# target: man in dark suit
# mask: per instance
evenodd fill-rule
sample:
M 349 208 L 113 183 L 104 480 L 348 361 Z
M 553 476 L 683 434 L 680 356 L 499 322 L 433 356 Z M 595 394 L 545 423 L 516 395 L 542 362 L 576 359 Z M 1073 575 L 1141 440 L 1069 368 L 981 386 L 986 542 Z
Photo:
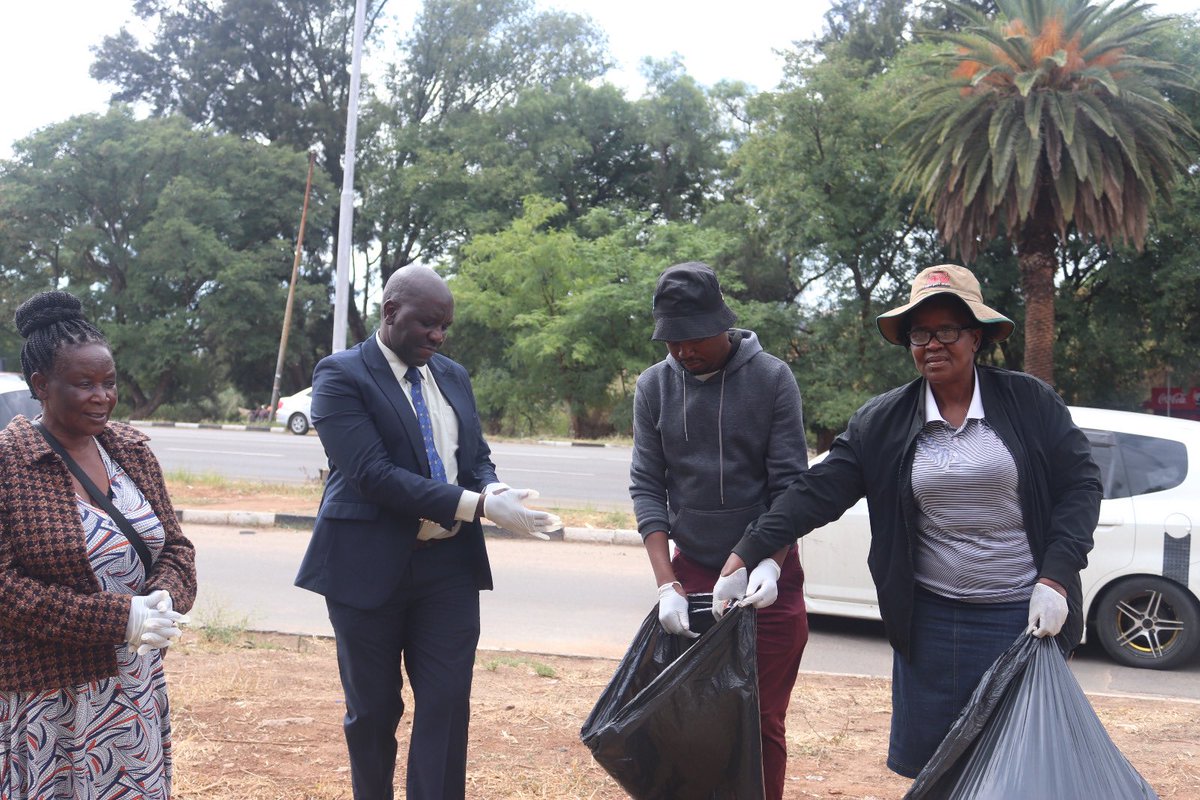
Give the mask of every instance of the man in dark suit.
M 381 328 L 363 343 L 323 359 L 314 370 L 311 414 L 331 467 L 312 537 L 295 584 L 324 595 L 336 638 L 339 668 L 347 709 L 344 722 L 355 800 L 391 799 L 397 747 L 395 732 L 403 712 L 401 657 L 415 698 L 406 785 L 409 800 L 447 800 L 464 797 L 471 678 L 480 625 L 479 591 L 493 586 L 480 520 L 483 515 L 504 528 L 541 537 L 562 525 L 553 514 L 525 508 L 521 501 L 537 495 L 531 490 L 516 490 L 499 483 L 482 432 L 468 375 L 463 367 L 437 352 L 453 319 L 453 298 L 444 281 L 431 269 L 411 265 L 394 273 L 384 287 Z

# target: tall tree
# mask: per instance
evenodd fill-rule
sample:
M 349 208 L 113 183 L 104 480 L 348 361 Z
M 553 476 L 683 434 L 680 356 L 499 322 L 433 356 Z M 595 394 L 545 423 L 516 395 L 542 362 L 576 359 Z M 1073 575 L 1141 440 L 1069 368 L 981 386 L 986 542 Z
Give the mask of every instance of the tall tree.
M 915 97 L 913 113 L 894 132 L 908 153 L 899 189 L 916 192 L 933 214 L 944 239 L 970 263 L 999 228 L 1015 243 L 1025 303 L 1025 370 L 1049 382 L 1054 381 L 1056 251 L 1071 228 L 1105 243 L 1144 244 L 1152 208 L 1188 161 L 1188 147 L 1197 138 L 1189 120 L 1170 103 L 1164 91 L 1189 79 L 1177 66 L 1151 58 L 1146 49 L 1151 35 L 1169 20 L 1144 16 L 1150 5 L 1133 0 L 1092 4 L 1085 0 L 996 0 L 1000 12 L 992 20 L 966 5 L 946 3 L 971 23 L 962 32 L 938 31 L 934 37 L 958 46 L 936 59 L 929 86 Z
M 826 29 L 817 42 L 818 48 L 823 50 L 833 46 L 841 50 L 843 55 L 862 64 L 868 73 L 879 73 L 905 43 L 905 35 L 910 22 L 907 12 L 908 0 L 833 0 L 824 16 Z
M 603 36 L 586 18 L 561 12 L 537 10 L 530 0 L 427 0 L 416 20 L 413 31 L 401 44 L 403 59 L 389 71 L 384 98 L 371 106 L 367 125 L 376 132 L 362 148 L 363 224 L 379 245 L 379 269 L 383 280 L 398 268 L 418 260 L 433 262 L 476 230 L 497 230 L 521 213 L 521 196 L 537 188 L 521 184 L 525 176 L 492 168 L 496 144 L 492 116 L 514 105 L 523 91 L 549 88 L 565 80 L 590 80 L 608 68 Z
M 691 224 L 640 220 L 633 214 L 599 209 L 564 227 L 565 206 L 532 196 L 525 201 L 524 213 L 501 232 L 477 236 L 464 246 L 450 278 L 456 296 L 456 323 L 448 348 L 471 369 L 481 411 L 491 427 L 525 433 L 537 422 L 563 413 L 574 436 L 592 437 L 632 431 L 632 395 L 637 374 L 665 354 L 661 344 L 651 341 L 653 289 L 659 272 L 671 263 L 696 259 L 715 263 L 729 246 L 727 233 Z M 743 322 L 770 329 L 764 339 L 777 344 L 784 329 L 790 331 L 794 320 L 772 305 L 730 301 Z
M 331 185 L 341 186 L 349 96 L 351 48 L 355 3 L 341 0 L 134 0 L 134 15 L 157 26 L 152 39 L 145 43 L 124 27 L 97 47 L 91 76 L 116 86 L 113 101 L 147 103 L 156 115 L 178 114 L 200 126 L 317 153 L 318 163 Z M 328 222 L 306 236 L 310 253 L 336 252 L 337 204 L 327 207 Z M 371 43 L 388 0 L 367 0 L 366 42 Z M 349 321 L 357 336 L 366 330 L 353 303 Z
M 643 67 L 650 91 L 639 103 L 643 112 L 651 169 L 647 177 L 650 182 L 653 214 L 664 220 L 675 221 L 694 219 L 713 201 L 726 156 L 722 147 L 726 135 L 718 108 L 694 79 L 683 70 L 682 63 L 677 58 L 667 61 L 646 60 Z
M 344 150 L 354 4 L 335 0 L 136 0 L 133 9 L 138 18 L 158 25 L 152 41 L 144 44 L 126 28 L 104 39 L 96 51 L 91 73 L 95 79 L 117 85 L 113 101 L 148 103 L 155 114 L 178 114 L 197 124 L 244 136 L 255 136 L 300 150 L 318 149 L 325 172 L 334 186 L 342 181 L 341 157 Z M 369 41 L 387 0 L 369 0 L 366 35 Z
M 636 103 L 628 100 L 618 88 L 607 83 L 596 86 L 579 79 L 560 81 L 552 87 L 534 87 L 521 93 L 517 102 L 489 118 L 489 124 L 481 132 L 486 141 L 481 143 L 482 169 L 499 171 L 498 179 L 523 192 L 516 197 L 537 194 L 563 203 L 567 209 L 563 220 L 577 220 L 595 208 L 605 206 L 646 209 L 651 202 L 649 174 L 651 167 L 643 120 Z
M 66 286 L 81 296 L 113 346 L 124 402 L 140 417 L 175 399 L 192 400 L 229 382 L 248 394 L 266 397 L 269 390 L 304 185 L 305 157 L 299 154 L 232 136 L 195 131 L 180 116 L 135 120 L 127 107 L 114 106 L 105 116 L 84 115 L 51 126 L 16 144 L 14 159 L 0 164 L 0 272 L 9 298 L 16 291 Z M 299 288 L 298 325 L 314 312 L 325 313 L 324 282 Z M 311 371 L 315 353 L 301 343 L 290 354 L 302 373 Z M 314 207 L 330 194 L 326 181 L 318 181 Z
M 912 92 L 920 78 L 908 57 L 890 57 L 890 45 L 878 54 L 863 53 L 861 44 L 874 38 L 865 34 L 844 43 L 832 31 L 822 41 L 804 44 L 787 55 L 786 78 L 777 91 L 756 96 L 750 104 L 754 130 L 732 159 L 739 170 L 737 187 L 751 209 L 750 234 L 765 239 L 764 252 L 773 255 L 786 278 L 786 289 L 776 299 L 815 304 L 814 316 L 844 322 L 855 317 L 857 334 L 841 341 L 840 346 L 852 345 L 855 357 L 865 365 L 879 348 L 873 319 L 915 272 L 938 256 L 940 250 L 928 218 L 911 214 L 913 196 L 896 198 L 887 192 L 901 165 L 901 155 L 884 138 L 894 124 L 894 98 Z M 873 368 L 850 373 L 849 382 L 868 395 L 884 388 L 872 381 Z M 883 14 L 882 31 L 893 30 L 898 22 Z M 762 284 L 779 286 L 778 275 L 759 279 Z M 866 27 L 866 19 L 860 19 L 846 30 Z M 845 313 L 832 311 L 831 306 L 849 305 Z M 797 353 L 812 349 L 798 343 Z M 762 267 L 749 275 L 763 276 Z

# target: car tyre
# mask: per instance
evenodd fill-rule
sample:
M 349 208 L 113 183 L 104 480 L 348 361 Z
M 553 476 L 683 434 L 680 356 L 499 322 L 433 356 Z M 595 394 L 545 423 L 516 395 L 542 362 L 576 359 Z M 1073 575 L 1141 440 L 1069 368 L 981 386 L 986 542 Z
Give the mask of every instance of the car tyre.
M 305 435 L 308 431 L 310 426 L 308 421 L 303 413 L 297 412 L 291 415 L 288 420 L 288 427 L 291 432 L 296 435 Z
M 1094 630 L 1101 644 L 1113 659 L 1125 666 L 1155 669 L 1172 669 L 1185 663 L 1195 654 L 1200 643 L 1200 609 L 1188 592 L 1174 582 L 1154 575 L 1123 579 L 1106 590 L 1095 607 Z

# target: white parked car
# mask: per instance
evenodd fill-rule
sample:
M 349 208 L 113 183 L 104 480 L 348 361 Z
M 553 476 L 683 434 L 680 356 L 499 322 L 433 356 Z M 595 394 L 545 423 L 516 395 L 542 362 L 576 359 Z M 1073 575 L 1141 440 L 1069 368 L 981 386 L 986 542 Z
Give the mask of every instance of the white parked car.
M 41 413 L 41 405 L 39 401 L 32 397 L 30 390 L 21 373 L 7 372 L 0 372 L 0 429 L 6 426 L 16 415 L 20 414 L 32 419 Z
M 295 394 L 280 398 L 277 405 L 275 417 L 277 422 L 286 426 L 295 435 L 305 435 L 311 427 L 311 386 Z
M 1186 663 L 1200 647 L 1200 547 L 1194 547 L 1193 525 L 1200 522 L 1200 422 L 1136 413 L 1072 407 L 1071 416 L 1092 442 L 1094 456 L 1101 470 L 1105 492 L 1088 567 L 1082 574 L 1083 606 L 1089 632 L 1115 660 L 1127 666 L 1167 669 Z M 879 620 L 876 591 L 867 568 L 870 528 L 865 498 L 834 522 L 800 539 L 808 612 Z

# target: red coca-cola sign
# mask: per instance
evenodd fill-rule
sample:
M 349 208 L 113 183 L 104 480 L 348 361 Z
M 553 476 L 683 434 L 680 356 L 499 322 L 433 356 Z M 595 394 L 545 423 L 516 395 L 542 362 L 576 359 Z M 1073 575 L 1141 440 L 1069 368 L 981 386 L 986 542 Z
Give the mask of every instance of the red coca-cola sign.
M 1191 417 L 1200 416 L 1200 386 L 1189 388 L 1172 386 L 1169 390 L 1165 387 L 1154 387 L 1151 391 L 1151 398 L 1142 404 L 1144 408 L 1156 414 Z

